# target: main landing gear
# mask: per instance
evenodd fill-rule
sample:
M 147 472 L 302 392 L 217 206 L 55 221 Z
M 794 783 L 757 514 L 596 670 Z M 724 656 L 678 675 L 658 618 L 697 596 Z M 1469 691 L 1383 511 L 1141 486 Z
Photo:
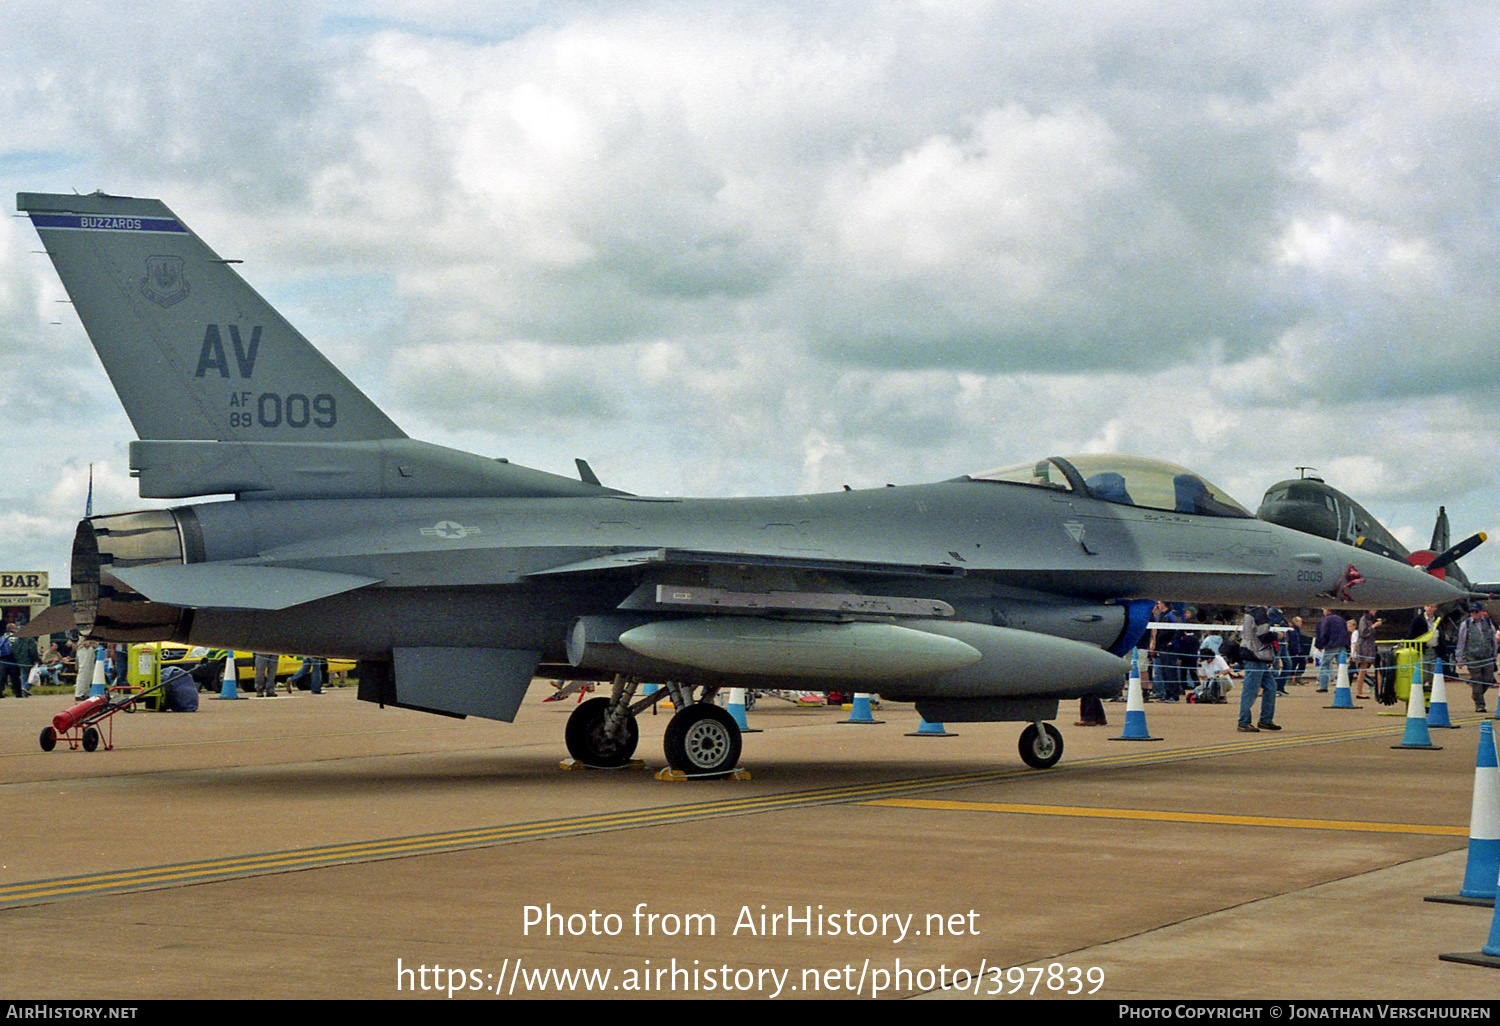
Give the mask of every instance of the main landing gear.
M 568 720 L 565 730 L 565 741 L 569 752 L 577 761 L 594 766 L 612 768 L 624 765 L 634 753 L 639 740 L 639 729 L 633 714 L 611 719 L 611 699 L 600 697 L 579 704 Z
M 724 710 L 715 705 L 701 701 L 680 709 L 669 722 L 664 734 L 665 755 L 672 768 L 689 775 L 720 775 L 730 772 L 736 767 L 741 751 L 741 733 L 734 719 Z
M 736 767 L 741 753 L 741 733 L 732 716 L 711 702 L 715 688 L 706 689 L 697 702 L 691 701 L 691 689 L 672 683 L 632 704 L 638 682 L 617 676 L 609 698 L 595 698 L 579 705 L 569 719 L 564 734 L 569 754 L 579 762 L 592 766 L 615 767 L 625 764 L 634 753 L 640 736 L 635 716 L 664 697 L 670 696 L 676 709 L 664 733 L 665 757 L 672 768 L 690 776 L 711 776 L 727 774 Z

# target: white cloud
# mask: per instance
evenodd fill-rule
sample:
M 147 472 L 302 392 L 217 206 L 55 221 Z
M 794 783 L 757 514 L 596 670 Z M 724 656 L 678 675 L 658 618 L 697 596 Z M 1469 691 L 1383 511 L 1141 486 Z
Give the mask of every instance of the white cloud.
M 832 273 L 851 270 L 859 276 L 858 291 L 912 280 L 933 289 L 958 279 L 971 291 L 984 284 L 996 306 L 1039 303 L 1065 285 L 1072 264 L 1090 254 L 1107 225 L 1099 223 L 1102 214 L 1132 188 L 1131 174 L 1121 166 L 1110 131 L 1097 117 L 1084 112 L 1036 116 L 1015 104 L 983 112 L 962 139 L 943 134 L 929 138 L 888 166 L 856 167 L 856 182 L 835 187 L 824 216 L 837 250 Z M 1066 190 L 1055 187 L 1060 178 L 1070 183 Z
M 346 0 L 283 6 L 158 4 L 145 13 L 81 3 L 15 3 L 0 61 L 0 179 L 14 190 L 93 189 L 161 196 L 313 336 L 412 433 L 564 472 L 583 454 L 608 481 L 633 490 L 732 494 L 934 479 L 1054 451 L 1113 450 L 1161 456 L 1199 468 L 1253 507 L 1263 487 L 1308 462 L 1420 533 L 1443 497 L 1457 522 L 1500 525 L 1484 422 L 1497 412 L 1500 216 L 1493 183 L 1500 105 L 1487 7 L 1322 3 L 1204 9 L 1157 3 L 1023 4 L 449 3 Z M 109 501 L 132 505 L 122 450 L 130 432 L 24 221 L 0 229 L 0 351 L 12 383 L 0 400 L 13 443 L 40 466 L 4 494 L 15 517 L 74 517 L 78 467 L 108 465 Z M 41 541 L 34 550 L 61 570 L 66 544 Z

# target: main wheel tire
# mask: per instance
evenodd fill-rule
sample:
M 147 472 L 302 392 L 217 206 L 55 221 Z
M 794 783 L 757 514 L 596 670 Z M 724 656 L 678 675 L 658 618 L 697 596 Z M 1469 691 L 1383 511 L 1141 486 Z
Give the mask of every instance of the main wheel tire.
M 664 747 L 667 760 L 672 768 L 690 775 L 721 775 L 732 771 L 738 763 L 742 742 L 739 728 L 728 712 L 712 704 L 696 703 L 678 711 L 669 722 L 664 733 Z
M 1063 739 L 1059 731 L 1050 724 L 1041 724 L 1042 729 L 1038 730 L 1038 724 L 1031 724 L 1024 729 L 1019 739 L 1019 751 L 1024 762 L 1030 767 L 1040 769 L 1050 768 L 1060 760 L 1063 752 Z
M 45 752 L 49 752 L 55 749 L 57 738 L 57 733 L 54 727 L 50 726 L 43 727 L 40 733 L 39 740 L 41 749 Z
M 82 735 L 82 745 L 85 750 L 89 752 L 93 752 L 98 748 L 100 741 L 100 736 L 99 731 L 95 728 L 90 726 L 84 728 Z
M 565 729 L 565 740 L 568 751 L 573 758 L 587 765 L 609 768 L 625 765 L 635 752 L 639 739 L 639 729 L 635 716 L 627 716 L 615 738 L 609 739 L 604 730 L 611 699 L 600 697 L 580 703 L 570 716 Z

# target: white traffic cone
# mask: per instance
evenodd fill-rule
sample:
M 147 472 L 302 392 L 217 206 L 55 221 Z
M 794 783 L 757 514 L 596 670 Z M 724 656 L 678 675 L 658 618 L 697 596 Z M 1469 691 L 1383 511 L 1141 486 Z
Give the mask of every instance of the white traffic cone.
M 1133 655 L 1129 679 L 1126 714 L 1122 734 L 1109 740 L 1142 741 L 1158 741 L 1163 739 L 1150 735 L 1146 723 L 1143 697 L 1138 665 L 1138 657 Z
M 1468 857 L 1463 884 L 1458 895 L 1429 896 L 1424 900 L 1444 903 L 1494 906 L 1497 894 L 1497 884 L 1500 880 L 1500 771 L 1492 724 L 1487 721 L 1480 723 L 1480 737 L 1477 753 L 1469 835 Z
M 1442 728 L 1459 729 L 1451 721 L 1449 714 L 1449 706 L 1446 693 L 1446 685 L 1442 659 L 1438 658 L 1435 663 L 1431 700 L 1427 713 L 1428 726 L 1432 728 Z
M 238 695 L 237 682 L 237 672 L 233 650 L 226 655 L 224 671 L 220 695 L 214 696 L 214 700 L 240 700 L 243 696 Z
M 1340 653 L 1338 667 L 1333 704 L 1324 708 L 1337 709 L 1355 709 L 1350 686 L 1346 653 Z
M 1414 666 L 1404 733 L 1402 743 L 1390 747 L 1397 749 L 1441 750 L 1441 746 L 1435 746 L 1431 742 L 1425 710 L 1425 700 L 1422 683 L 1420 663 Z

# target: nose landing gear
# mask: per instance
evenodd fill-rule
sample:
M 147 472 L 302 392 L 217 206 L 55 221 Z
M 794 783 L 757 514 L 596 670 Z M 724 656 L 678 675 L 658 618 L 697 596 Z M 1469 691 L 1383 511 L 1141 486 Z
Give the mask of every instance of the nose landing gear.
M 1021 757 L 1028 766 L 1039 769 L 1050 768 L 1060 760 L 1063 752 L 1063 739 L 1059 731 L 1049 723 L 1036 722 L 1026 727 L 1020 735 L 1019 748 Z

